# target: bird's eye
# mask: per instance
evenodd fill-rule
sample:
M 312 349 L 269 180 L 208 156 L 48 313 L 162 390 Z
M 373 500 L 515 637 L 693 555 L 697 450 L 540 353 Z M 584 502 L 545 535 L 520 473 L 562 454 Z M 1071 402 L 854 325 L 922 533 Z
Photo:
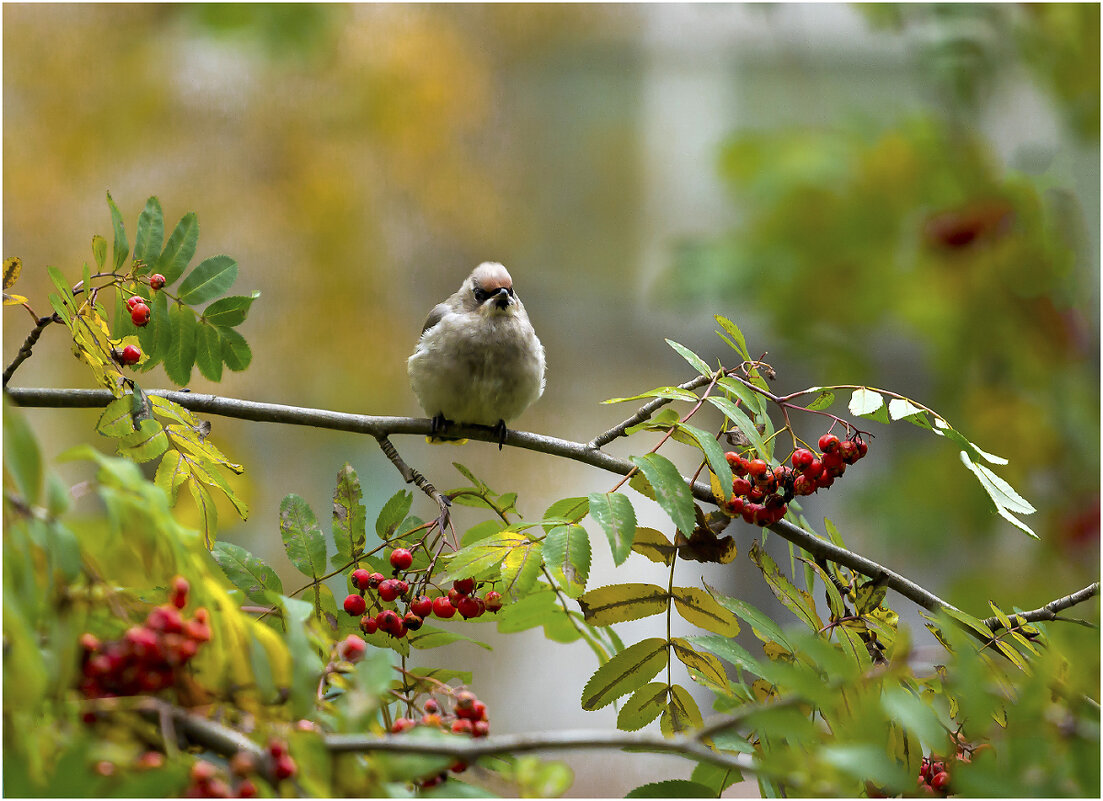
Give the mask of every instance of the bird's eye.
M 474 296 L 477 303 L 481 304 L 486 301 L 489 296 L 489 293 L 483 289 L 479 287 L 475 287 L 474 292 Z

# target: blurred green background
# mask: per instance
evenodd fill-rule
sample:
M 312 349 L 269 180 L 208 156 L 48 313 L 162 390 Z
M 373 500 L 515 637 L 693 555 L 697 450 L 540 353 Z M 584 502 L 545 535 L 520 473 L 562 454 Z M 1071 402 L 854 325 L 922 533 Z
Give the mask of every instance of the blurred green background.
M 20 291 L 44 314 L 50 264 L 77 278 L 93 234 L 111 232 L 103 192 L 111 190 L 131 231 L 147 196 L 158 194 L 170 223 L 194 209 L 201 225 L 198 258 L 227 252 L 242 264 L 236 290 L 263 292 L 242 329 L 255 351 L 251 368 L 216 385 L 194 375 L 194 391 L 355 412 L 420 416 L 404 368 L 426 312 L 483 259 L 505 262 L 548 350 L 548 390 L 517 427 L 586 440 L 634 410 L 598 402 L 692 377 L 662 339 L 669 336 L 707 356 L 728 358 L 710 316 L 720 312 L 741 324 L 753 352 L 767 351 L 783 391 L 832 382 L 884 386 L 930 405 L 982 447 L 1011 460 L 1001 474 L 1037 506 L 1034 543 L 997 517 L 952 446 L 909 426 L 876 427 L 871 456 L 828 493 L 805 504 L 813 524 L 830 515 L 850 545 L 983 617 L 989 600 L 1031 609 L 1099 577 L 1099 6 L 1055 4 L 911 5 L 4 5 L 4 255 L 24 259 Z M 303 495 L 325 519 L 337 469 L 349 460 L 363 479 L 370 516 L 401 483 L 373 442 L 345 435 L 215 419 L 212 437 L 247 472 L 235 485 L 252 510 L 247 523 L 221 507 L 222 533 L 291 575 L 278 541 L 277 504 L 288 491 Z M 582 714 L 575 691 L 548 693 L 545 678 L 578 690 L 595 665 L 586 646 L 544 645 L 538 634 L 500 639 L 482 625 L 495 655 L 455 645 L 455 661 L 477 669 L 476 689 L 498 713 L 495 731 L 612 725 L 612 714 Z M 536 516 L 556 498 L 610 488 L 612 476 L 485 444 L 436 449 L 410 438 L 395 445 L 440 487 L 462 483 L 448 463 L 460 459 L 497 490 L 519 490 L 521 511 Z M 633 774 L 611 778 L 609 756 L 578 755 L 573 795 L 617 795 L 645 780 L 681 774 L 682 762 L 624 757 Z M 13 382 L 21 386 L 86 386 L 89 378 L 56 329 L 48 330 Z M 29 412 L 49 455 L 88 437 L 96 412 Z M 708 570 L 708 578 L 769 607 L 743 555 L 732 569 Z M 3 357 L 10 362 L 31 326 L 28 314 L 5 308 Z M 1058 637 L 1087 644 L 1081 669 L 1098 671 L 1098 637 L 1067 626 Z M 649 566 L 633 558 L 617 579 L 645 580 Z M 596 561 L 592 587 L 613 580 L 608 556 Z M 663 516 L 639 500 L 641 523 L 663 526 Z M 159 368 L 144 383 L 165 386 Z M 744 552 L 753 531 L 736 532 Z

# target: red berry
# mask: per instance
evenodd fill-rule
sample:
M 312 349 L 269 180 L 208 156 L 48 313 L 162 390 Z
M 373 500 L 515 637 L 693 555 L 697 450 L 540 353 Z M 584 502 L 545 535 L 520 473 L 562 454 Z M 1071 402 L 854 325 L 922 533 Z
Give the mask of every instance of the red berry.
M 815 492 L 818 487 L 815 481 L 810 479 L 806 475 L 802 474 L 794 478 L 793 487 L 793 493 L 797 496 L 805 496 L 810 495 Z
M 381 583 L 385 580 L 385 576 L 382 573 L 374 572 L 369 575 L 367 585 L 371 589 L 377 589 Z
M 350 662 L 357 662 L 363 657 L 367 649 L 366 643 L 359 637 L 353 634 L 349 634 L 338 646 L 338 652 L 341 658 Z
M 135 326 L 142 327 L 148 323 L 150 318 L 150 309 L 144 302 L 136 304 L 132 309 L 131 314 L 132 321 Z
M 856 441 L 850 440 L 843 440 L 839 446 L 838 453 L 846 464 L 854 464 L 860 457 Z
M 453 582 L 453 588 L 462 595 L 470 595 L 475 589 L 476 583 L 473 578 L 465 578 Z
M 751 489 L 749 493 L 747 493 L 747 500 L 754 503 L 760 503 L 765 499 L 767 492 L 764 488 L 756 486 Z
M 815 455 L 809 450 L 805 448 L 800 448 L 795 450 L 791 457 L 791 462 L 794 468 L 801 471 L 807 469 L 815 458 Z
M 451 602 L 446 596 L 439 596 L 432 601 L 432 610 L 435 615 L 443 619 L 451 618 L 455 614 L 456 609 Z
M 829 488 L 833 483 L 835 477 L 829 472 L 827 468 L 824 468 L 817 480 L 817 484 L 819 488 Z
M 186 579 L 181 576 L 178 576 L 173 579 L 172 588 L 172 605 L 179 609 L 183 609 L 186 605 L 190 587 Z
M 802 473 L 811 480 L 816 480 L 823 471 L 823 462 L 819 459 L 814 459 L 808 467 Z
M 192 766 L 190 772 L 191 779 L 197 783 L 204 782 L 208 782 L 215 778 L 216 774 L 216 769 L 213 764 L 205 760 L 199 759 Z
M 379 629 L 385 632 L 393 634 L 402 624 L 401 619 L 395 610 L 384 610 L 377 615 L 376 620 Z
M 421 628 L 423 624 L 423 619 L 412 612 L 407 612 L 403 619 L 404 626 L 410 631 L 415 631 Z
M 456 710 L 463 709 L 472 709 L 476 701 L 478 700 L 474 693 L 468 690 L 461 690 L 454 695 Z
M 400 733 L 403 731 L 414 728 L 416 726 L 416 722 L 410 718 L 400 717 L 394 721 L 391 727 L 391 733 Z
M 280 740 L 275 739 L 271 739 L 268 744 L 268 753 L 274 760 L 288 754 L 287 744 Z
M 868 445 L 865 441 L 861 440 L 856 440 L 859 455 L 859 459 L 863 457 L 867 454 L 868 450 Z
M 399 597 L 405 596 L 409 589 L 409 585 L 406 581 L 402 580 L 396 580 L 395 587 Z
M 361 568 L 353 571 L 350 577 L 352 585 L 358 589 L 365 590 L 369 588 L 369 583 L 371 575 L 366 569 Z
M 147 616 L 146 625 L 150 630 L 167 633 L 179 633 L 184 631 L 184 621 L 176 607 L 167 605 L 152 608 Z
M 485 704 L 481 701 L 475 701 L 472 708 L 472 712 L 475 714 L 472 720 L 485 720 L 487 708 Z
M 236 790 L 236 797 L 241 798 L 255 798 L 258 794 L 258 790 L 252 781 L 248 779 L 244 779 L 238 783 Z
M 458 608 L 460 615 L 465 619 L 469 619 L 479 617 L 485 609 L 485 605 L 480 598 L 469 596 L 465 596 L 460 601 Z
M 290 756 L 285 754 L 275 760 L 275 764 L 273 770 L 273 776 L 279 781 L 289 778 L 295 775 L 297 767 L 294 761 Z
M 430 698 L 426 700 L 424 707 L 424 713 L 437 714 L 440 712 L 440 706 L 436 699 Z
M 150 287 L 154 290 L 160 290 L 165 284 L 165 277 L 161 274 L 153 274 L 150 278 Z
M 256 761 L 253 755 L 246 751 L 239 750 L 234 753 L 229 762 L 229 767 L 234 776 L 243 777 L 253 773 L 256 769 Z
M 746 496 L 751 490 L 753 486 L 750 481 L 745 478 L 735 478 L 733 481 L 733 494 L 737 496 Z
M 945 771 L 940 771 L 942 772 L 935 773 L 930 782 L 931 785 L 935 790 L 942 791 L 946 790 L 950 782 L 950 775 Z
M 365 634 L 370 635 L 374 634 L 378 629 L 378 624 L 375 618 L 369 615 L 364 615 L 361 619 L 360 624 L 360 628 Z
M 484 597 L 485 608 L 491 612 L 497 612 L 503 607 L 502 595 L 496 591 L 489 591 Z
M 404 638 L 408 630 L 401 617 L 396 625 L 390 633 L 394 637 L 399 639 Z
M 391 552 L 389 559 L 391 566 L 397 570 L 407 570 L 412 565 L 413 557 L 410 551 L 404 548 L 397 548 Z
M 421 721 L 422 725 L 440 728 L 442 727 L 443 723 L 441 716 L 435 713 L 427 713 L 422 716 Z
M 127 365 L 132 365 L 137 363 L 141 358 L 141 351 L 133 346 L 129 345 L 124 347 L 119 357 L 122 364 Z
M 398 583 L 395 579 L 386 579 L 378 585 L 378 592 L 380 599 L 386 602 L 392 601 L 399 596 Z
M 81 646 L 85 651 L 92 652 L 98 651 L 101 646 L 100 640 L 90 633 L 85 633 L 80 636 L 79 642 Z
M 747 464 L 747 471 L 749 475 L 756 479 L 766 474 L 766 473 L 769 468 L 767 462 L 761 459 L 752 459 Z
M 410 603 L 409 609 L 416 615 L 422 618 L 430 616 L 433 612 L 434 605 L 432 600 L 425 596 L 421 596 Z
M 458 734 L 463 733 L 470 734 L 472 733 L 473 725 L 471 720 L 463 718 L 458 718 L 451 723 L 451 731 Z
M 451 772 L 456 773 L 460 773 L 464 772 L 468 768 L 467 764 L 461 760 L 458 760 L 452 764 L 450 768 Z
M 830 433 L 826 433 L 819 438 L 818 443 L 819 449 L 825 454 L 832 452 L 837 449 L 840 443 L 838 436 Z
M 825 469 L 834 470 L 845 465 L 844 459 L 842 453 L 838 450 L 824 453 L 821 461 Z
M 734 452 L 725 452 L 725 458 L 729 465 L 733 470 L 740 464 L 740 458 L 738 454 Z
M 145 303 L 145 299 L 140 296 L 135 295 L 127 299 L 126 303 L 128 310 L 132 311 L 136 305 Z
M 475 738 L 486 737 L 489 733 L 489 723 L 484 720 L 478 720 L 473 723 L 473 735 Z
M 344 601 L 343 607 L 346 613 L 352 616 L 358 617 L 363 615 L 366 610 L 367 606 L 365 599 L 361 596 L 357 594 L 349 594 Z

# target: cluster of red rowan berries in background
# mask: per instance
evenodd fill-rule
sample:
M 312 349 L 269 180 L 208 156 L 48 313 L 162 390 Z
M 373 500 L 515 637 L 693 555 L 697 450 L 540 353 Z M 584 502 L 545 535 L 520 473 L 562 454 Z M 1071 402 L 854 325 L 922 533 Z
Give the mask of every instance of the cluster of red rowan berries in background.
M 256 773 L 258 767 L 254 756 L 246 751 L 238 751 L 228 760 L 228 769 L 232 778 L 229 782 L 212 762 L 201 759 L 192 764 L 189 784 L 184 795 L 189 798 L 253 798 L 258 796 L 258 789 L 250 777 Z M 278 782 L 291 778 L 297 773 L 297 765 L 289 753 L 286 742 L 276 739 L 271 739 L 266 749 L 271 777 Z
M 86 697 L 95 698 L 132 695 L 158 691 L 174 685 L 180 670 L 194 657 L 200 646 L 212 637 L 206 608 L 198 608 L 191 619 L 185 619 L 180 612 L 187 604 L 189 585 L 183 577 L 176 577 L 171 584 L 170 602 L 153 608 L 142 625 L 132 627 L 118 640 L 102 641 L 88 632 L 79 638 L 82 649 L 82 679 L 78 687 Z
M 794 497 L 811 495 L 819 489 L 829 487 L 850 466 L 866 455 L 869 446 L 859 437 L 841 440 L 836 434 L 826 433 L 818 441 L 820 455 L 807 448 L 798 448 L 790 455 L 791 466 L 780 465 L 772 469 L 766 460 L 759 458 L 748 459 L 734 452 L 727 453 L 726 458 L 733 471 L 733 498 L 729 501 L 721 501 L 721 508 L 731 517 L 741 516 L 746 522 L 766 526 L 779 522 L 787 512 L 789 503 Z
M 391 733 L 397 734 L 420 726 L 424 726 L 476 738 L 486 737 L 489 733 L 489 724 L 486 705 L 468 690 L 459 690 L 452 695 L 452 708 L 450 712 L 443 710 L 440 703 L 434 696 L 427 699 L 422 708 L 423 713 L 420 719 L 405 717 L 396 718 L 391 727 Z M 438 785 L 447 779 L 448 772 L 443 772 L 419 783 L 422 789 Z M 462 760 L 458 760 L 449 768 L 452 773 L 462 773 L 468 767 Z
M 917 784 L 924 791 L 929 794 L 940 793 L 944 795 L 949 794 L 950 776 L 945 762 L 932 755 L 931 757 L 923 757 Z
M 476 585 L 475 579 L 463 579 L 456 581 L 447 593 L 433 598 L 423 595 L 407 600 L 405 613 L 401 614 L 396 609 L 384 608 L 383 604 L 406 599 L 410 590 L 409 582 L 397 576 L 411 567 L 414 558 L 407 548 L 395 548 L 388 557 L 394 571 L 394 578 L 386 578 L 383 574 L 360 568 L 353 570 L 350 575 L 351 584 L 359 591 L 348 594 L 343 603 L 344 612 L 355 617 L 361 617 L 360 629 L 369 635 L 382 631 L 401 639 L 407 632 L 419 630 L 427 617 L 434 615 L 443 619 L 451 618 L 458 612 L 464 619 L 477 618 L 486 611 L 496 612 L 503 607 L 502 595 L 492 589 L 481 596 L 475 595 Z M 372 612 L 368 611 L 368 591 L 372 592 Z

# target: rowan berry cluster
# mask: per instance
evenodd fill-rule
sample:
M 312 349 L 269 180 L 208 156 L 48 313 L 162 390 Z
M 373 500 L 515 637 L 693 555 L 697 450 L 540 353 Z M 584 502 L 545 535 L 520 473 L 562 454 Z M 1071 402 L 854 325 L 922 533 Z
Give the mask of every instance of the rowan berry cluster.
M 917 784 L 925 792 L 929 794 L 940 793 L 945 796 L 949 793 L 950 775 L 945 762 L 933 755 L 929 757 L 923 757 Z
M 158 691 L 175 685 L 180 671 L 196 654 L 200 646 L 211 638 L 209 615 L 205 608 L 196 609 L 191 619 L 185 619 L 180 612 L 187 605 L 189 586 L 185 578 L 177 577 L 172 582 L 169 603 L 154 607 L 148 614 L 143 625 L 130 627 L 120 639 L 103 641 L 88 632 L 79 638 L 82 649 L 82 679 L 78 687 L 86 697 L 97 698 L 132 695 Z
M 190 781 L 184 795 L 189 798 L 253 798 L 258 796 L 258 790 L 251 777 L 256 774 L 258 766 L 253 755 L 246 751 L 238 751 L 228 760 L 229 781 L 213 763 L 200 759 L 193 763 L 190 773 Z M 297 772 L 297 765 L 289 753 L 287 744 L 281 740 L 273 739 L 268 742 L 266 757 L 270 774 L 277 782 L 292 778 Z
M 425 726 L 477 738 L 486 737 L 489 733 L 489 724 L 486 705 L 468 690 L 460 690 L 453 694 L 451 712 L 445 711 L 438 700 L 432 696 L 426 700 L 422 708 L 423 713 L 419 719 L 404 717 L 396 718 L 391 727 L 391 733 L 397 734 L 421 726 Z M 448 772 L 441 773 L 419 783 L 419 787 L 426 788 L 435 786 L 447 780 Z M 462 773 L 468 767 L 465 762 L 459 760 L 450 767 L 452 773 Z
M 480 617 L 485 611 L 496 612 L 502 608 L 503 602 L 501 594 L 492 590 L 481 596 L 475 595 L 476 583 L 472 578 L 455 581 L 449 591 L 432 599 L 424 594 L 407 600 L 410 589 L 409 583 L 398 575 L 412 566 L 413 558 L 411 552 L 404 548 L 396 548 L 390 553 L 389 560 L 394 570 L 394 578 L 386 578 L 383 574 L 359 568 L 350 573 L 350 582 L 359 592 L 350 593 L 344 600 L 343 607 L 347 614 L 360 618 L 360 629 L 369 636 L 380 630 L 397 638 L 403 638 L 408 632 L 420 629 L 427 617 L 434 615 L 443 619 L 451 618 L 458 612 L 465 619 Z M 397 601 L 406 601 L 405 613 L 382 606 Z M 371 600 L 371 611 L 369 611 L 369 596 Z
M 127 307 L 130 312 L 132 321 L 135 326 L 144 327 L 149 321 L 151 316 L 151 312 L 143 297 L 135 295 L 129 298 L 126 302 Z
M 746 522 L 766 527 L 779 522 L 788 511 L 788 504 L 794 497 L 811 495 L 819 489 L 830 487 L 847 468 L 866 455 L 869 446 L 860 438 L 840 440 L 836 434 L 828 433 L 820 437 L 818 442 L 820 455 L 805 447 L 794 450 L 790 458 L 792 466 L 782 465 L 772 468 L 766 460 L 759 458 L 749 459 L 731 451 L 725 455 L 734 475 L 733 488 L 734 499 L 720 502 L 722 510 L 731 517 L 741 516 Z

